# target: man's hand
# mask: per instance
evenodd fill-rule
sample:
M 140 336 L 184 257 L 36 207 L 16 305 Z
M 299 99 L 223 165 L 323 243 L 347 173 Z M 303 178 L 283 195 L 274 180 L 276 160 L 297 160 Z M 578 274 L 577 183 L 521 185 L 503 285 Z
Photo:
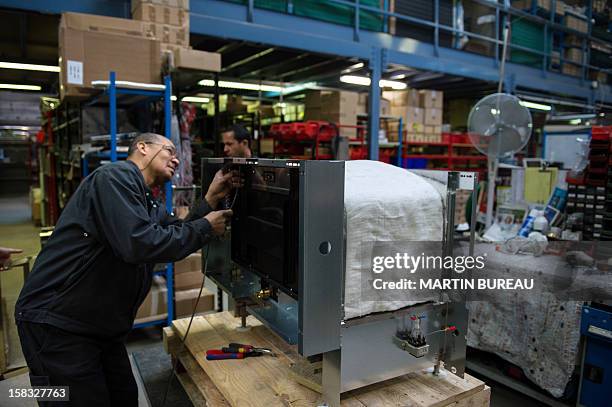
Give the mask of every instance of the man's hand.
M 204 218 L 207 219 L 211 226 L 213 234 L 217 236 L 223 235 L 226 227 L 233 213 L 233 210 L 222 210 L 218 211 L 214 211 L 207 214 Z
M 23 250 L 19 249 L 0 247 L 0 270 L 6 270 L 10 267 L 11 261 L 10 257 L 12 253 L 13 254 L 22 253 L 22 251 Z
M 219 170 L 215 175 L 206 194 L 205 198 L 208 203 L 213 209 L 217 207 L 219 201 L 225 197 L 231 190 L 233 188 L 241 187 L 244 183 L 244 182 L 237 171 L 230 171 L 224 174 L 223 170 Z

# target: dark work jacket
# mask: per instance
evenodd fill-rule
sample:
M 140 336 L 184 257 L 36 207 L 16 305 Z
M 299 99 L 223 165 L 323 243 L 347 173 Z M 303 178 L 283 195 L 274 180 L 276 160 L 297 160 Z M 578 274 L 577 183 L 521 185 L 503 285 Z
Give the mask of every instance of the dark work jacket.
M 212 210 L 204 200 L 183 221 L 167 213 L 164 206 L 154 200 L 137 165 L 129 160 L 105 165 L 96 170 L 82 182 L 64 209 L 50 238 L 38 256 L 16 303 L 15 320 L 50 324 L 72 333 L 95 337 L 121 339 L 130 331 L 137 311 L 151 287 L 153 264 L 177 261 L 198 250 L 209 240 L 212 232 L 210 224 L 203 216 Z

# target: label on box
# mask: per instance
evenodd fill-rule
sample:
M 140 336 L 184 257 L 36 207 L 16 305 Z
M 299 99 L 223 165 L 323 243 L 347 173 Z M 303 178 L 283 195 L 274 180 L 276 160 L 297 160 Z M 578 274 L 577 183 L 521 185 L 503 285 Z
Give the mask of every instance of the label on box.
M 471 172 L 460 172 L 459 177 L 459 189 L 466 190 L 474 190 L 475 173 Z
M 83 85 L 83 62 L 79 61 L 67 60 L 67 84 Z

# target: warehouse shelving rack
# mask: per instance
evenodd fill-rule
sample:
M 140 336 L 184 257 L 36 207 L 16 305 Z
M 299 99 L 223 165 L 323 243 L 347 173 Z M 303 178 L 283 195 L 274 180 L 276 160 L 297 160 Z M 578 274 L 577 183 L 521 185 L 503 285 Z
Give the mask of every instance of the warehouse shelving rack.
M 109 107 L 110 131 L 110 149 L 109 153 L 97 152 L 92 155 L 102 159 L 109 159 L 112 163 L 121 158 L 126 158 L 128 154 L 117 152 L 117 106 L 123 97 L 126 103 L 138 103 L 162 99 L 164 103 L 164 136 L 171 139 L 171 129 L 172 107 L 171 103 L 172 83 L 170 76 L 164 76 L 164 90 L 153 90 L 117 87 L 116 72 L 109 72 L 109 83 L 102 93 L 90 100 L 87 104 L 108 103 Z M 168 263 L 163 271 L 153 273 L 157 275 L 162 275 L 166 278 L 168 306 L 167 317 L 150 321 L 135 324 L 133 328 L 161 325 L 171 325 L 174 318 L 174 268 L 173 263 Z M 167 212 L 173 212 L 172 198 L 173 194 L 172 182 L 168 181 L 165 185 L 165 202 Z M 88 166 L 87 157 L 82 164 L 84 171 Z
M 437 164 L 431 168 L 434 169 L 453 171 L 469 171 L 480 172 L 481 178 L 486 170 L 486 163 L 487 157 L 479 153 L 475 154 L 469 152 L 476 152 L 474 146 L 469 142 L 468 135 L 443 133 L 441 142 L 409 141 L 404 142 L 404 147 L 407 151 L 401 155 L 407 161 L 406 166 L 409 168 L 420 168 L 411 164 L 411 160 L 420 160 L 433 161 Z M 419 153 L 408 151 L 412 148 L 436 148 L 444 151 L 436 153 Z M 455 149 L 461 152 L 456 153 Z
M 379 154 L 378 141 L 380 98 L 379 81 L 391 64 L 493 82 L 499 81 L 500 48 L 504 44 L 499 34 L 506 18 L 519 18 L 546 26 L 547 35 L 557 32 L 574 35 L 582 41 L 603 43 L 602 40 L 563 25 L 552 19 L 511 7 L 507 3 L 478 0 L 473 1 L 490 9 L 491 15 L 495 15 L 495 37 L 478 34 L 453 25 L 444 24 L 441 18 L 441 0 L 433 0 L 433 18 L 419 18 L 392 11 L 389 2 L 385 1 L 382 7 L 374 7 L 372 3 L 361 1 L 331 0 L 327 3 L 346 8 L 348 17 L 340 21 L 311 14 L 304 16 L 296 12 L 295 0 L 284 0 L 277 2 L 281 6 L 265 7 L 271 2 L 249 1 L 194 0 L 191 5 L 190 33 L 219 38 L 221 32 L 225 39 L 258 43 L 348 58 L 356 58 L 366 63 L 370 72 L 370 95 L 368 133 L 369 158 L 377 159 Z M 589 106 L 612 102 L 612 87 L 603 83 L 596 92 L 586 79 L 586 72 L 601 72 L 600 68 L 585 63 L 581 65 L 583 76 L 574 77 L 547 70 L 550 54 L 509 43 L 509 49 L 520 50 L 541 56 L 544 62 L 537 68 L 510 62 L 506 62 L 503 80 L 507 91 L 512 93 L 518 89 L 572 96 L 583 101 Z M 85 0 L 76 4 L 67 0 L 55 2 L 4 0 L 5 7 L 59 13 L 67 11 L 86 12 L 129 18 L 129 8 L 121 2 L 104 2 Z M 481 55 L 445 46 L 444 38 L 450 36 L 465 36 L 483 41 L 494 48 L 494 55 Z M 392 21 L 424 27 L 433 32 L 432 41 L 426 41 L 394 35 L 390 27 Z M 364 19 L 366 15 L 380 18 L 382 24 L 372 28 Z M 587 19 L 591 17 L 591 7 L 587 7 Z

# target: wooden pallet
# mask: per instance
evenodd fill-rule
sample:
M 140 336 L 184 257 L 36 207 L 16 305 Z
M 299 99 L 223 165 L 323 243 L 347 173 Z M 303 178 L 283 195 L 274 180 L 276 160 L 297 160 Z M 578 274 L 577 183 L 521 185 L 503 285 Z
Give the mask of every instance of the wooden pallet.
M 247 320 L 252 329 L 246 332 L 236 331 L 241 321 L 227 312 L 195 317 L 184 348 L 181 339 L 186 331 L 189 322 L 188 318 L 174 321 L 173 326 L 164 328 L 164 347 L 178 362 L 177 376 L 195 406 L 230 407 L 290 406 L 294 407 L 322 405 L 320 394 L 307 385 L 313 379 L 296 380 L 296 371 L 304 371 L 305 360 L 297 352 L 296 347 L 289 345 L 251 316 Z M 449 373 L 437 376 L 422 372 L 407 375 L 342 394 L 342 406 L 351 407 L 385 406 L 454 407 L 488 407 L 490 398 L 490 388 L 480 381 L 466 374 L 464 380 Z M 240 360 L 208 361 L 204 358 L 206 350 L 221 348 L 231 342 L 245 343 L 270 348 L 276 353 L 276 357 L 265 356 Z

